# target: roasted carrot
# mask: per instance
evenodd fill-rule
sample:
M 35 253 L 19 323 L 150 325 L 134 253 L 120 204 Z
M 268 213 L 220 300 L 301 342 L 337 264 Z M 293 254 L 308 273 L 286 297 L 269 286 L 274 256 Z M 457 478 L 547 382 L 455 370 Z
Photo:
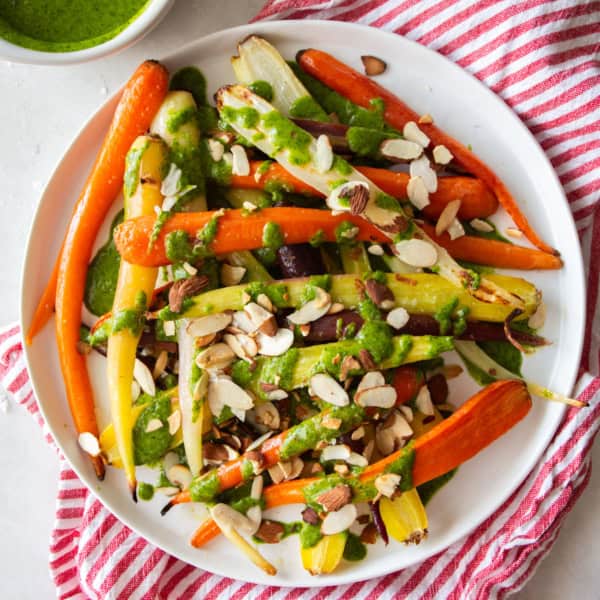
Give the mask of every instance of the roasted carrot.
M 109 208 L 122 185 L 126 154 L 135 138 L 146 130 L 168 90 L 168 74 L 165 68 L 155 61 L 146 61 L 137 70 L 126 86 L 119 102 L 110 128 L 89 179 L 79 200 L 64 241 L 58 272 L 56 299 L 56 332 L 59 357 L 68 400 L 75 425 L 79 433 L 89 432 L 98 437 L 93 395 L 86 364 L 86 358 L 77 350 L 86 272 L 95 238 Z M 102 460 L 98 456 L 94 461 L 94 467 L 99 478 L 103 477 L 104 467 Z
M 423 384 L 424 380 L 422 372 L 412 365 L 405 365 L 398 367 L 395 371 L 393 381 L 393 385 L 397 392 L 396 405 L 405 404 L 414 398 Z
M 499 268 L 510 268 L 526 270 L 537 269 L 560 269 L 563 264 L 561 258 L 536 249 L 528 248 L 496 240 L 467 235 L 451 240 L 447 232 L 437 237 L 434 227 L 428 224 L 423 224 L 423 230 L 441 246 L 447 249 L 451 256 L 456 259 Z
M 227 210 L 218 219 L 218 233 L 208 248 L 219 255 L 242 250 L 250 250 L 263 247 L 263 234 L 266 224 L 273 223 L 279 225 L 283 238 L 283 244 L 296 244 L 309 241 L 313 236 L 321 231 L 324 241 L 336 241 L 336 229 L 343 221 L 350 221 L 360 230 L 354 239 L 364 241 L 369 240 L 385 242 L 390 240 L 372 225 L 360 217 L 347 214 L 333 216 L 330 211 L 298 208 L 268 208 L 249 214 L 237 209 Z M 192 239 L 214 217 L 219 215 L 213 211 L 200 213 L 177 213 L 163 227 L 157 241 L 148 248 L 155 218 L 151 216 L 132 219 L 124 222 L 115 229 L 114 236 L 116 247 L 123 258 L 128 262 L 145 266 L 160 266 L 170 263 L 165 246 L 166 237 L 171 233 L 177 231 L 185 231 Z
M 326 53 L 315 49 L 308 49 L 300 52 L 297 57 L 299 65 L 306 72 L 356 104 L 369 109 L 372 100 L 381 99 L 384 103 L 384 117 L 388 124 L 401 131 L 407 122 L 419 122 L 419 115 L 393 94 L 368 77 L 358 72 Z M 470 150 L 432 123 L 420 123 L 419 127 L 430 138 L 432 146 L 445 145 L 452 154 L 458 165 L 478 178 L 490 188 L 517 226 L 533 244 L 545 252 L 556 255 L 558 252 L 542 240 L 534 230 L 505 185 L 492 170 Z
M 447 419 L 417 439 L 414 444 L 415 458 L 412 475 L 414 487 L 420 485 L 448 472 L 470 459 L 505 433 L 526 416 L 532 405 L 525 383 L 517 380 L 503 380 L 492 383 L 477 393 Z M 267 508 L 305 502 L 304 489 L 318 478 L 308 478 L 289 481 L 265 488 L 263 496 Z M 406 451 L 402 449 L 367 467 L 360 475 L 361 482 L 370 482 Z M 217 536 L 221 532 L 210 519 L 201 524 L 191 539 L 192 546 L 199 547 Z
M 428 218 L 433 219 L 439 217 L 446 205 L 452 200 L 461 199 L 461 204 L 458 214 L 459 218 L 466 220 L 491 216 L 497 209 L 498 203 L 495 197 L 480 180 L 469 177 L 443 177 L 438 180 L 438 190 L 430 196 L 430 203 L 423 211 Z M 254 160 L 250 165 L 249 175 L 231 175 L 230 185 L 235 188 L 264 189 L 266 185 L 276 183 L 293 192 L 318 196 L 321 194 L 289 173 L 278 163 L 272 163 L 263 173 L 260 169 L 263 162 Z M 406 190 L 409 178 L 408 173 L 400 173 L 380 168 L 357 166 L 357 170 L 367 177 L 385 192 L 398 199 L 405 199 L 407 195 Z
M 97 233 L 110 207 L 122 189 L 126 154 L 136 137 L 146 132 L 168 89 L 169 76 L 167 71 L 159 62 L 148 60 L 140 65 L 124 88 L 111 124 L 86 182 L 76 203 L 69 228 L 71 239 L 65 238 L 51 276 L 39 302 L 26 336 L 26 343 L 30 344 L 35 336 L 44 326 L 50 318 L 54 310 L 57 289 L 58 273 L 64 248 L 73 243 L 73 237 L 77 229 L 79 236 L 86 238 L 81 249 L 89 244 L 89 250 L 86 254 L 75 259 L 86 265 Z M 68 246 L 70 254 L 73 250 L 72 246 Z M 64 262 L 70 262 L 68 256 Z

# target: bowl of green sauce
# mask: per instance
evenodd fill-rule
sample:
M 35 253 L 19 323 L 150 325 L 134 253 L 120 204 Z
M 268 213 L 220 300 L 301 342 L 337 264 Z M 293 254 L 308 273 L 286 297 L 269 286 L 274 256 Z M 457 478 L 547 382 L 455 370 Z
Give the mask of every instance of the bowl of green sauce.
M 83 62 L 120 51 L 139 40 L 158 24 L 172 6 L 175 0 L 0 0 L 0 58 L 14 62 L 38 64 L 70 64 Z

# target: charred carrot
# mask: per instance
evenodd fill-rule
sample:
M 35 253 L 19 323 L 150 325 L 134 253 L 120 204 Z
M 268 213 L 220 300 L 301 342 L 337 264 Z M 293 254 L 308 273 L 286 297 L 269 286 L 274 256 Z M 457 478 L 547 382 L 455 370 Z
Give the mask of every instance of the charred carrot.
M 399 366 L 395 371 L 393 381 L 393 385 L 397 392 L 396 405 L 405 404 L 414 398 L 423 384 L 424 380 L 422 372 L 414 366 L 408 365 Z
M 75 261 L 87 266 L 96 235 L 111 205 L 122 189 L 125 166 L 125 157 L 131 145 L 136 138 L 147 131 L 153 118 L 168 90 L 169 73 L 160 63 L 148 60 L 141 64 L 125 86 L 114 115 L 110 128 L 107 133 L 88 178 L 75 206 L 69 229 L 50 278 L 33 317 L 25 340 L 29 345 L 35 336 L 44 326 L 50 318 L 54 310 L 59 268 L 64 248 L 68 248 L 68 253 L 73 254 L 73 240 L 77 237 L 77 252 L 82 251 L 89 246 L 89 250 L 83 255 L 76 257 L 65 257 L 64 263 Z
M 560 269 L 563 264 L 561 258 L 536 249 L 528 248 L 492 239 L 467 235 L 451 240 L 447 232 L 437 237 L 434 227 L 425 223 L 422 228 L 441 246 L 447 249 L 452 257 L 456 259 L 501 268 L 510 268 L 526 270 L 537 269 Z
M 349 215 L 332 215 L 330 211 L 298 208 L 268 208 L 250 214 L 238 209 L 228 210 L 223 212 L 181 213 L 175 214 L 164 226 L 156 242 L 148 249 L 155 218 L 151 216 L 128 220 L 115 229 L 114 236 L 116 247 L 123 258 L 128 262 L 145 266 L 161 266 L 171 262 L 167 254 L 166 243 L 173 232 L 186 232 L 191 240 L 213 219 L 217 219 L 217 233 L 207 249 L 218 254 L 222 254 L 242 250 L 250 250 L 263 247 L 264 228 L 275 223 L 281 232 L 283 244 L 296 244 L 308 241 L 318 233 L 324 241 L 336 241 L 336 230 L 345 221 L 349 221 L 359 229 L 355 239 L 385 242 L 390 240 L 373 226 L 360 217 Z M 187 260 L 182 256 L 179 260 Z
M 526 416 L 532 406 L 531 398 L 524 383 L 516 380 L 505 380 L 492 383 L 473 396 L 453 414 L 414 442 L 414 461 L 412 471 L 412 486 L 418 486 L 448 472 L 470 459 L 505 433 Z M 305 502 L 304 489 L 319 479 L 310 478 L 294 480 L 267 487 L 262 494 L 267 508 Z M 367 467 L 359 477 L 360 483 L 365 484 L 386 471 L 398 459 L 404 455 L 407 449 L 402 449 Z M 192 546 L 199 547 L 217 536 L 220 531 L 210 519 L 200 525 L 191 540 Z
M 153 61 L 146 61 L 137 70 L 126 86 L 118 105 L 110 128 L 89 179 L 79 200 L 65 238 L 58 271 L 56 298 L 56 333 L 60 362 L 68 400 L 75 425 L 79 433 L 86 432 L 98 436 L 94 405 L 93 394 L 87 370 L 85 357 L 77 351 L 86 272 L 95 238 L 109 208 L 122 185 L 126 154 L 136 137 L 146 130 L 168 89 L 168 73 L 162 65 Z M 104 475 L 104 465 L 98 456 L 93 462 L 98 478 Z
M 370 108 L 372 100 L 381 99 L 384 104 L 384 117 L 388 124 L 402 132 L 406 122 L 417 122 L 420 116 L 393 94 L 371 79 L 349 67 L 325 52 L 313 49 L 300 51 L 297 57 L 298 62 L 303 70 L 359 106 Z M 438 145 L 446 146 L 460 166 L 477 177 L 490 188 L 517 226 L 533 244 L 545 252 L 556 255 L 558 252 L 542 240 L 534 230 L 505 185 L 492 170 L 471 151 L 462 144 L 444 132 L 433 123 L 420 123 L 419 126 L 430 139 L 433 146 Z
M 422 211 L 430 220 L 439 217 L 446 205 L 452 200 L 461 199 L 461 204 L 458 214 L 459 218 L 466 220 L 491 216 L 497 209 L 498 203 L 495 197 L 481 181 L 470 177 L 443 177 L 438 180 L 438 190 L 429 196 L 430 204 Z M 319 196 L 320 193 L 292 175 L 277 163 L 271 163 L 263 170 L 261 161 L 251 161 L 249 175 L 231 175 L 230 185 L 235 188 L 264 189 L 267 184 L 278 184 L 291 192 Z M 406 190 L 409 178 L 408 173 L 400 173 L 380 168 L 357 166 L 357 170 L 368 178 L 385 192 L 398 199 L 405 199 L 407 195 Z

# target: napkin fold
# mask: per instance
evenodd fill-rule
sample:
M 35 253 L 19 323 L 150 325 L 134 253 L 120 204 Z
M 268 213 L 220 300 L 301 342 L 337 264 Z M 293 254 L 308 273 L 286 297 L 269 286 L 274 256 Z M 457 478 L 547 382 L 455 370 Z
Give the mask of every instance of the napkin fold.
M 377 598 L 502 598 L 522 588 L 554 544 L 563 521 L 590 479 L 590 450 L 600 422 L 600 207 L 598 201 L 600 186 L 600 66 L 598 60 L 600 25 L 600 2 L 563 0 L 501 0 L 269 0 L 254 20 L 312 18 L 359 22 L 403 35 L 440 52 L 479 78 L 511 106 L 535 135 L 559 175 L 580 234 L 587 276 L 587 322 L 578 393 L 591 406 L 583 410 L 570 409 L 536 467 L 506 502 L 478 528 L 442 552 L 417 565 L 386 576 L 343 586 L 300 589 L 256 585 L 214 575 L 179 561 L 143 540 L 117 520 L 81 483 L 64 458 L 59 454 L 61 468 L 55 524 L 50 545 L 50 570 L 60 598 L 123 599 L 208 599 L 325 598 L 369 600 Z M 21 333 L 16 324 L 0 330 L 0 383 L 13 399 L 26 407 L 42 427 L 49 444 L 54 445 L 39 412 L 24 362 Z

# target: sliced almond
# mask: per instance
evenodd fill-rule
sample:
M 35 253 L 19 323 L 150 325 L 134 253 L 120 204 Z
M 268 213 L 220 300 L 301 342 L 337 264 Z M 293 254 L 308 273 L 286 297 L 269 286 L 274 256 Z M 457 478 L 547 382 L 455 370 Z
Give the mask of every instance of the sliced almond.
M 246 351 L 240 340 L 241 336 L 230 334 L 225 334 L 223 337 L 223 341 L 229 346 L 236 356 L 242 359 L 247 359 L 251 357 Z
M 423 385 L 416 396 L 415 403 L 416 408 L 422 413 L 427 416 L 431 416 L 435 414 L 435 412 L 430 393 L 427 385 Z
M 374 482 L 375 487 L 379 493 L 383 496 L 390 498 L 395 492 L 401 480 L 401 476 L 397 474 L 393 473 L 386 473 L 377 477 Z
M 214 162 L 219 162 L 222 158 L 225 150 L 224 146 L 221 142 L 211 138 L 212 139 L 208 139 L 208 147 L 211 158 Z
M 167 420 L 169 428 L 170 435 L 175 435 L 181 426 L 182 416 L 180 410 L 176 409 L 169 416 Z
M 364 55 L 360 57 L 364 67 L 365 73 L 368 76 L 374 76 L 382 74 L 386 70 L 387 66 L 386 62 L 379 58 L 375 56 L 371 55 Z
M 152 375 L 155 380 L 159 378 L 164 371 L 168 363 L 168 353 L 166 350 L 162 350 L 159 354 L 156 360 L 153 370 Z
M 255 527 L 255 531 L 253 535 L 257 532 L 262 520 L 262 508 L 258 505 L 254 505 L 249 508 L 246 513 L 246 516 L 249 520 Z
M 465 231 L 462 225 L 458 219 L 454 219 L 450 225 L 447 230 L 451 240 L 454 240 L 465 235 Z
M 256 423 L 262 425 L 271 430 L 277 430 L 280 426 L 280 417 L 279 412 L 275 405 L 271 402 L 265 402 L 255 406 L 255 419 Z
M 321 493 L 316 499 L 317 501 L 322 506 L 325 511 L 330 512 L 338 510 L 349 503 L 352 497 L 352 490 L 347 484 L 339 484 Z
M 315 298 L 307 302 L 300 308 L 287 317 L 290 322 L 296 325 L 301 325 L 310 323 L 317 320 L 326 314 L 329 310 L 331 306 L 331 296 L 324 290 L 316 286 L 315 291 Z
M 370 244 L 367 249 L 368 253 L 369 253 L 375 256 L 383 256 L 384 254 L 384 250 L 382 246 L 378 244 Z
M 351 451 L 350 447 L 344 444 L 340 444 L 336 445 L 329 445 L 324 448 L 321 453 L 321 461 L 346 460 L 350 457 Z
M 402 414 L 408 423 L 412 423 L 414 416 L 412 408 L 410 406 L 403 404 L 398 407 L 398 409 Z
M 431 267 L 435 265 L 438 259 L 437 250 L 433 244 L 424 240 L 416 239 L 402 240 L 395 245 L 396 253 L 399 259 L 408 264 L 414 267 Z
M 258 211 L 258 206 L 252 202 L 248 200 L 245 200 L 242 204 L 242 208 L 251 213 L 256 211 L 257 209 Z M 261 177 L 261 174 L 257 171 L 255 174 L 255 179 L 258 183 Z M 258 174 L 258 179 L 257 177 Z
M 337 302 L 333 302 L 335 303 L 332 303 L 329 309 L 327 314 L 332 315 L 332 314 L 336 314 L 344 310 L 345 308 L 344 304 Z
M 155 396 L 156 392 L 156 388 L 153 376 L 147 365 L 140 360 L 136 358 L 134 365 L 134 373 L 133 371 L 134 378 L 138 383 L 143 391 L 150 396 Z
M 257 330 L 259 330 L 267 335 L 274 335 L 277 331 L 277 325 L 275 317 L 273 314 L 255 302 L 249 302 L 244 306 L 244 310 Z
M 362 181 L 350 181 L 335 188 L 329 195 L 326 200 L 327 206 L 334 211 L 339 211 L 346 212 L 350 211 L 354 214 L 360 214 L 364 209 L 370 197 L 370 192 L 368 184 Z M 352 204 L 355 197 L 354 206 Z
M 364 375 L 359 384 L 356 391 L 357 393 L 368 389 L 385 385 L 385 379 L 382 373 L 378 371 L 370 371 Z
M 529 317 L 528 322 L 528 326 L 533 329 L 537 329 L 541 328 L 545 324 L 546 318 L 546 307 L 545 302 L 541 301 L 538 306 L 535 312 Z
M 208 393 L 209 404 L 222 405 L 228 406 L 233 409 L 248 410 L 254 406 L 254 400 L 246 391 L 231 380 L 224 377 L 219 377 L 213 381 L 209 382 Z
M 324 535 L 333 535 L 340 533 L 349 529 L 357 517 L 357 508 L 352 504 L 347 504 L 336 511 L 331 512 L 326 515 L 321 525 L 321 533 Z
M 420 116 L 418 120 L 418 124 L 432 124 L 434 121 L 433 117 L 428 113 L 425 114 Z
M 461 205 L 461 199 L 453 200 L 447 203 L 439 217 L 435 227 L 435 232 L 438 237 L 447 230 L 456 218 Z
M 246 176 L 250 174 L 250 166 L 246 152 L 246 151 L 242 146 L 238 144 L 234 144 L 231 148 L 232 160 L 232 175 Z
M 210 511 L 212 517 L 218 526 L 222 529 L 234 530 L 248 535 L 252 535 L 256 532 L 258 525 L 247 517 L 224 503 L 220 503 L 213 506 Z
M 292 347 L 294 340 L 294 336 L 291 330 L 284 328 L 280 328 L 275 335 L 271 336 L 260 333 L 257 335 L 256 339 L 258 346 L 258 351 L 261 355 L 270 356 L 279 356 L 283 354 Z
M 131 386 L 131 390 L 132 402 L 134 402 L 137 400 L 141 393 L 141 389 L 139 384 L 137 381 L 133 380 Z
M 410 164 L 409 170 L 411 177 L 421 177 L 426 188 L 429 193 L 433 193 L 437 191 L 438 184 L 436 172 L 431 167 L 428 157 L 424 155 L 419 158 L 412 161 Z
M 419 176 L 411 176 L 407 185 L 407 195 L 409 200 L 414 207 L 421 210 L 430 204 L 429 193 L 423 179 Z
M 221 313 L 217 313 L 193 319 L 190 320 L 186 328 L 187 333 L 193 337 L 200 337 L 219 332 L 226 328 L 232 321 L 232 314 L 223 312 Z
M 252 442 L 246 449 L 246 454 L 259 448 L 264 442 L 273 435 L 274 431 L 268 431 Z
M 231 265 L 227 263 L 222 263 L 220 273 L 221 277 L 221 281 L 224 286 L 230 286 L 237 285 L 243 278 L 246 273 L 246 268 L 239 266 Z
M 232 326 L 245 333 L 248 334 L 255 332 L 257 328 L 253 322 L 245 311 L 237 311 L 233 313 L 232 320 Z
M 171 467 L 166 473 L 167 477 L 169 481 L 183 490 L 185 490 L 189 488 L 193 478 L 192 474 L 189 468 L 181 464 L 178 464 Z
M 362 439 L 365 435 L 365 428 L 361 425 L 351 433 L 351 439 L 355 441 L 358 440 Z
M 413 141 L 397 138 L 399 139 L 392 139 L 384 140 L 380 146 L 379 150 L 382 155 L 387 158 L 406 160 L 410 160 L 418 158 L 423 153 L 423 146 Z
M 410 316 L 408 312 L 405 308 L 401 307 L 397 307 L 389 312 L 386 317 L 386 321 L 389 325 L 395 329 L 401 329 L 409 322 Z
M 428 146 L 430 142 L 430 138 L 422 131 L 414 121 L 408 121 L 403 128 L 403 135 L 407 140 L 412 141 L 418 144 L 424 148 Z
M 512 227 L 508 227 L 506 230 L 506 234 L 511 237 L 516 238 L 521 238 L 523 237 L 523 233 L 520 229 Z
M 332 377 L 327 374 L 321 373 L 312 376 L 310 380 L 310 388 L 311 392 L 322 400 L 336 406 L 347 406 L 349 403 L 349 396 L 342 386 Z
M 81 449 L 93 457 L 99 456 L 101 451 L 99 441 L 96 436 L 89 432 L 81 432 L 78 437 L 78 442 Z
M 286 474 L 279 463 L 268 468 L 268 472 L 274 484 L 278 484 L 285 480 Z
M 168 172 L 161 184 L 160 191 L 163 196 L 175 196 L 181 187 L 180 183 L 182 172 L 175 163 L 170 163 Z
M 368 466 L 368 460 L 362 455 L 355 452 L 351 452 L 346 462 L 351 465 L 360 467 L 364 467 Z
M 229 366 L 235 358 L 235 355 L 231 348 L 225 343 L 218 343 L 209 347 L 198 355 L 196 358 L 196 363 L 200 368 L 211 369 L 223 369 Z
M 477 218 L 473 218 L 470 222 L 471 227 L 477 231 L 488 233 L 494 231 L 494 227 L 489 223 L 484 220 Z
M 272 312 L 270 313 L 276 312 L 272 302 L 268 296 L 264 293 L 260 293 L 256 298 L 256 302 L 267 311 Z
M 256 476 L 252 482 L 250 493 L 250 497 L 255 500 L 259 500 L 261 498 L 263 490 L 264 481 L 262 476 Z
M 321 420 L 321 426 L 327 429 L 338 430 L 342 424 L 342 420 L 338 418 L 332 417 L 327 417 Z
M 396 403 L 397 393 L 394 387 L 389 385 L 384 385 L 361 390 L 354 395 L 354 400 L 359 406 L 366 407 L 391 408 Z
M 266 398 L 271 401 L 277 401 L 282 400 L 288 397 L 288 393 L 285 390 L 281 389 L 275 389 L 265 393 Z
M 446 165 L 452 161 L 454 157 L 447 147 L 443 145 L 436 145 L 433 150 L 433 158 L 436 163 L 442 165 Z
M 156 431 L 162 428 L 163 424 L 161 420 L 157 418 L 152 418 L 147 424 L 145 431 L 146 433 L 150 433 L 154 431 Z
M 165 335 L 171 337 L 175 335 L 176 333 L 176 329 L 175 322 L 173 321 L 164 321 L 163 324 L 163 330 Z
M 402 447 L 405 443 L 413 434 L 412 429 L 402 414 L 398 411 L 393 411 L 388 417 L 383 425 L 378 427 L 375 439 L 376 444 L 378 449 L 384 456 L 388 455 Z
M 316 145 L 315 166 L 319 173 L 323 174 L 330 170 L 333 164 L 334 156 L 329 138 L 327 135 L 321 134 L 317 139 Z

